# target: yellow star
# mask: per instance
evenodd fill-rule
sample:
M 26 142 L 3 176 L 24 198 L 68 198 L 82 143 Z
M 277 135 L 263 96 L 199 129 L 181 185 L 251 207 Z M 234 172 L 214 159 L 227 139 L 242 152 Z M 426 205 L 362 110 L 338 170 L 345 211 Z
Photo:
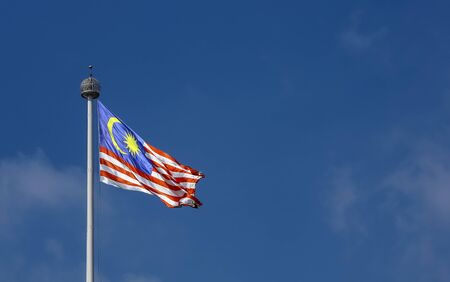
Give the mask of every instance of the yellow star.
M 139 147 L 135 138 L 131 133 L 127 132 L 125 136 L 125 138 L 124 142 L 126 145 L 126 147 L 133 157 L 135 157 L 140 151 Z

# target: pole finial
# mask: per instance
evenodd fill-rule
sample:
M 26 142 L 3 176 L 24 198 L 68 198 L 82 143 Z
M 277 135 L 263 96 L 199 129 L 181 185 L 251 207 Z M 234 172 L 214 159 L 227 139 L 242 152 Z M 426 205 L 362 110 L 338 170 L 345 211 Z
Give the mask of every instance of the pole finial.
M 99 97 L 101 88 L 100 83 L 98 80 L 93 77 L 93 65 L 88 65 L 89 71 L 89 77 L 83 80 L 80 87 L 82 97 L 88 99 L 95 99 Z
M 89 76 L 92 77 L 93 75 L 93 65 L 90 65 L 88 66 L 89 70 Z

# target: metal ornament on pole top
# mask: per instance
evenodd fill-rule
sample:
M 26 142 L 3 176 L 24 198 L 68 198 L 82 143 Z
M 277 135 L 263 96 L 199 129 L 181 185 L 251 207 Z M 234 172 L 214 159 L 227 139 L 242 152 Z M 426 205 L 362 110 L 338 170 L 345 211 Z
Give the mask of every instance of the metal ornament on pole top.
M 94 254 L 94 225 L 93 208 L 94 204 L 93 183 L 93 128 L 92 124 L 93 122 L 93 101 L 99 97 L 101 87 L 99 81 L 92 76 L 93 65 L 89 65 L 90 73 L 89 77 L 83 80 L 80 87 L 81 96 L 87 100 L 87 222 L 86 245 L 86 282 L 94 282 L 94 262 L 93 258 Z
M 89 77 L 85 79 L 81 82 L 80 90 L 81 92 L 81 96 L 86 99 L 95 99 L 99 97 L 101 88 L 100 83 L 97 79 L 94 78 L 92 74 L 93 66 L 91 65 L 89 66 L 90 72 Z

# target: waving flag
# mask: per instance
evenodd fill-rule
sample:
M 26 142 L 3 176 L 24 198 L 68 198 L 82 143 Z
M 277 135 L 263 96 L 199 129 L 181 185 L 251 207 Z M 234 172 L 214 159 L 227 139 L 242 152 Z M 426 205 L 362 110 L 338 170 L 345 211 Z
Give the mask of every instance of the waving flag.
M 167 206 L 172 208 L 184 206 L 190 206 L 196 208 L 202 204 L 195 196 L 196 183 L 205 176 L 191 167 L 181 164 L 172 157 L 164 152 L 148 144 L 116 116 L 111 113 L 99 100 L 98 102 L 99 140 L 100 180 L 104 183 L 128 190 L 138 191 L 158 196 Z

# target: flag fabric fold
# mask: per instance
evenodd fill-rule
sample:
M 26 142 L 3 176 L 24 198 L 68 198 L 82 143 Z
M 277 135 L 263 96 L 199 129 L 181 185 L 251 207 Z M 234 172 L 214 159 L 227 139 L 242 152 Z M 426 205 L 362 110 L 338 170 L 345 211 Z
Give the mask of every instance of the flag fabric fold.
M 116 116 L 109 111 L 99 100 L 98 102 L 99 144 L 100 181 L 104 183 L 128 190 L 138 191 L 157 196 L 170 208 L 174 208 L 184 206 L 190 206 L 196 208 L 202 205 L 200 201 L 195 197 L 196 187 L 196 183 L 205 176 L 198 171 L 188 166 L 182 164 L 166 153 L 147 143 Z

